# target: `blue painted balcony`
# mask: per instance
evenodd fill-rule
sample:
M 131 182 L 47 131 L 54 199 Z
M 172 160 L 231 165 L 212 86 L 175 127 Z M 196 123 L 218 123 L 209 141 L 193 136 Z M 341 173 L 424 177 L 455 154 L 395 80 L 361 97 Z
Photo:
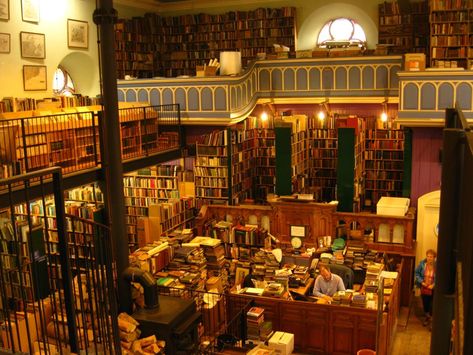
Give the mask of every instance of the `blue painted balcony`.
M 399 92 L 398 74 L 402 66 L 402 56 L 326 58 L 267 60 L 253 62 L 245 72 L 237 76 L 192 77 L 124 80 L 118 82 L 118 95 L 120 101 L 133 102 L 139 101 L 157 105 L 177 103 L 181 106 L 181 124 L 214 124 L 223 125 L 242 120 L 250 114 L 257 102 L 288 103 L 320 103 L 328 100 L 332 103 L 367 103 L 398 102 Z

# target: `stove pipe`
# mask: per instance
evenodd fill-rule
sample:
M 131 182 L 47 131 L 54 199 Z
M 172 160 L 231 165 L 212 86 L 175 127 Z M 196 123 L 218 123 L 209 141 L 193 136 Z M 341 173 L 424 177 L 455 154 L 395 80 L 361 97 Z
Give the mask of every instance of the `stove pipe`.
M 144 289 L 144 294 L 145 308 L 149 309 L 153 309 L 159 307 L 158 287 L 155 279 L 151 273 L 147 272 L 135 267 L 127 267 L 122 275 L 123 279 L 129 282 L 136 282 L 140 284 Z

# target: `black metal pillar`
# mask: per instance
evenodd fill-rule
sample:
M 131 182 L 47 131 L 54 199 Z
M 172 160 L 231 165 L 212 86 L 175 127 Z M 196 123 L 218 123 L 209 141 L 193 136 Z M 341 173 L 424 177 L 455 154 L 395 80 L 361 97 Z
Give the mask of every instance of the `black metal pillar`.
M 438 252 L 437 259 L 435 287 L 433 306 L 433 319 L 430 354 L 448 354 L 450 349 L 451 327 L 454 308 L 456 264 L 457 245 L 459 206 L 462 164 L 462 136 L 464 132 L 459 129 L 446 128 L 443 134 L 443 143 L 440 212 L 438 244 L 437 248 Z
M 103 115 L 100 121 L 102 135 L 103 139 L 102 164 L 105 176 L 106 186 L 105 194 L 106 202 L 106 212 L 111 230 L 112 244 L 114 251 L 118 280 L 119 307 L 121 311 L 131 312 L 132 305 L 131 300 L 131 293 L 129 285 L 121 276 L 123 272 L 128 266 L 128 238 L 126 234 L 123 183 L 123 169 L 121 157 L 120 127 L 119 122 L 116 67 L 114 41 L 114 24 L 117 18 L 117 13 L 113 6 L 113 0 L 98 0 L 98 7 L 94 12 L 94 21 L 99 27 L 99 44 L 100 58 L 103 63 L 101 67 L 103 110 Z

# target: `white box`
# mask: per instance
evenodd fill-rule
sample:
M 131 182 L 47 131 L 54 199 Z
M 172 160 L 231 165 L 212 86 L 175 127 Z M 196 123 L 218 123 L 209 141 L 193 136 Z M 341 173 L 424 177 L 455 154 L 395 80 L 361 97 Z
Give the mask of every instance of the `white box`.
M 405 216 L 408 210 L 410 202 L 410 198 L 390 197 L 381 197 L 377 204 L 377 215 L 401 216 Z
M 281 355 L 288 355 L 293 353 L 294 347 L 294 334 L 280 331 L 276 331 L 273 335 L 268 342 L 268 346 L 276 351 L 276 354 Z

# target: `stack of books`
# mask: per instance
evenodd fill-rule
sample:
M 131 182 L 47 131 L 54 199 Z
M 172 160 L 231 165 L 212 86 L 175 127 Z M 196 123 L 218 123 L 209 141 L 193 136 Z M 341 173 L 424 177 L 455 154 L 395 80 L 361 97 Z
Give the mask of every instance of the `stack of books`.
M 253 340 L 260 340 L 260 331 L 262 326 L 264 322 L 264 308 L 255 306 L 250 308 L 247 313 L 247 335 L 248 339 Z
M 391 295 L 394 284 L 396 279 L 398 275 L 398 272 L 393 271 L 395 272 L 382 271 L 380 275 L 383 281 L 383 294 L 387 296 Z
M 352 298 L 352 292 L 344 291 L 337 291 L 333 296 L 332 304 L 344 305 L 345 306 L 350 306 Z
M 285 292 L 285 288 L 282 284 L 275 282 L 268 284 L 265 288 L 263 294 L 263 296 L 272 297 L 282 297 Z
M 358 293 L 354 293 L 352 297 L 352 299 L 351 306 L 355 307 L 364 308 L 366 307 L 366 297 L 364 294 Z
M 378 289 L 379 283 L 379 276 L 383 268 L 383 264 L 377 263 L 370 263 L 367 268 L 364 287 L 366 292 L 369 293 L 376 293 Z

